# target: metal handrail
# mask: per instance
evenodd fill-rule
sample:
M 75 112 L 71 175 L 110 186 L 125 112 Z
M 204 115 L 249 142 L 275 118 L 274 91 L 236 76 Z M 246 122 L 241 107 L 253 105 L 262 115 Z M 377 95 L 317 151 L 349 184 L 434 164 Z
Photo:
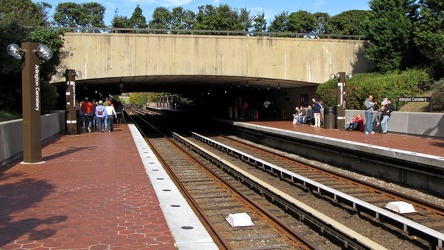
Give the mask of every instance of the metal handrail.
M 203 35 L 235 35 L 259 37 L 270 37 L 293 38 L 304 38 L 304 36 L 313 36 L 313 34 L 309 33 L 276 32 L 267 32 L 245 31 L 212 30 L 198 30 L 176 29 L 168 29 L 136 28 L 121 28 L 99 27 L 69 27 L 51 26 L 50 29 L 61 30 L 66 30 L 73 31 L 79 33 L 100 33 L 104 32 L 111 33 L 120 33 L 131 32 L 145 34 L 176 34 Z M 316 34 L 317 37 L 327 39 L 344 39 L 365 40 L 365 36 L 359 35 L 352 35 L 330 34 Z

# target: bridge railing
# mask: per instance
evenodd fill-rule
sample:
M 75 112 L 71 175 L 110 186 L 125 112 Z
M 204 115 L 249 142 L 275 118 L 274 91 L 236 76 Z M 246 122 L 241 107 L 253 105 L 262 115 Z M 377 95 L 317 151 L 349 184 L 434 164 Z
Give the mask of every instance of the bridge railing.
M 149 29 L 135 28 L 119 28 L 97 27 L 90 27 L 86 28 L 80 27 L 50 27 L 53 29 L 61 29 L 67 32 L 84 33 L 126 33 L 149 34 L 184 34 L 195 35 L 215 35 L 238 36 L 267 37 L 280 37 L 295 38 L 318 39 L 336 39 L 359 40 L 365 40 L 365 36 L 357 35 L 326 34 L 301 33 L 283 32 L 266 32 L 244 31 L 211 30 L 197 30 L 175 29 L 155 29 L 147 28 Z

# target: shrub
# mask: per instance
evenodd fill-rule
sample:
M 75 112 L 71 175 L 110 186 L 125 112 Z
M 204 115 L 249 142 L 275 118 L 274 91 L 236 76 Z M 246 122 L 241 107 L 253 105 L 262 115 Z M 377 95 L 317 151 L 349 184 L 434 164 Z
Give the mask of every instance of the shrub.
M 422 70 L 409 70 L 401 72 L 395 72 L 383 74 L 377 73 L 356 74 L 352 79 L 346 79 L 345 94 L 346 109 L 363 109 L 363 102 L 369 95 L 373 95 L 376 101 L 379 102 L 384 97 L 390 98 L 395 102 L 396 97 L 409 96 L 419 96 L 424 86 L 429 86 L 431 81 L 426 72 Z M 332 79 L 319 86 L 317 92 L 325 107 L 332 107 L 337 106 L 337 79 Z
M 432 105 L 433 111 L 444 111 L 444 78 L 443 78 L 438 81 L 435 82 L 433 86 L 432 97 Z

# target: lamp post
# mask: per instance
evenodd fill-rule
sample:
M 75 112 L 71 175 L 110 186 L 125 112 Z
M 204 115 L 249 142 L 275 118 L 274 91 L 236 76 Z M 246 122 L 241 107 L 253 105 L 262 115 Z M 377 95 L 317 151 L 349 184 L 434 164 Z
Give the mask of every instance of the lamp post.
M 67 127 L 66 132 L 68 135 L 76 135 L 77 133 L 77 117 L 76 106 L 75 99 L 76 101 L 75 84 L 75 78 L 76 74 L 74 70 L 72 69 L 67 69 L 65 73 L 67 87 L 66 96 L 66 129 Z
M 45 45 L 41 45 L 37 43 L 29 42 L 25 42 L 21 44 L 21 48 L 15 44 L 8 45 L 7 50 L 10 55 L 17 59 L 22 59 L 23 66 L 22 69 L 22 87 L 23 139 L 23 153 L 24 163 L 38 163 L 42 162 L 41 143 L 41 114 L 40 91 L 40 72 L 39 57 L 48 60 L 52 57 L 52 51 Z
M 345 125 L 345 110 L 346 106 L 345 99 L 345 89 L 346 81 L 345 83 L 346 76 L 345 78 L 346 74 L 345 72 L 338 72 L 337 75 L 331 75 L 331 79 L 336 78 L 338 79 L 337 90 L 337 111 L 336 109 L 337 121 L 336 119 L 337 128 L 343 128 Z M 352 76 L 350 73 L 348 76 L 350 79 Z

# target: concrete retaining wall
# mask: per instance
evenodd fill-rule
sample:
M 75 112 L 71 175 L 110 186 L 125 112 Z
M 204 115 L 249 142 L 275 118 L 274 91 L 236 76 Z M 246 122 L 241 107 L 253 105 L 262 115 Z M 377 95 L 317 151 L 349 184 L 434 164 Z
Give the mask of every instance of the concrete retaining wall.
M 23 149 L 23 123 L 22 119 L 19 119 L 0 123 L 0 167 L 7 163 L 17 158 L 22 155 Z M 54 113 L 43 115 L 41 117 L 41 132 L 42 142 L 49 139 L 57 134 L 62 133 L 65 129 L 65 111 L 55 111 Z
M 394 111 L 391 116 L 388 122 L 388 132 L 400 133 L 413 135 L 444 138 L 444 113 L 437 113 L 415 112 L 406 112 Z M 346 117 L 345 115 L 346 122 L 349 122 L 353 116 L 359 113 L 365 118 L 364 110 L 346 110 Z M 374 121 L 374 127 L 375 131 L 379 131 L 381 127 L 376 127 L 376 121 Z M 375 120 L 376 113 L 375 111 L 374 116 Z

